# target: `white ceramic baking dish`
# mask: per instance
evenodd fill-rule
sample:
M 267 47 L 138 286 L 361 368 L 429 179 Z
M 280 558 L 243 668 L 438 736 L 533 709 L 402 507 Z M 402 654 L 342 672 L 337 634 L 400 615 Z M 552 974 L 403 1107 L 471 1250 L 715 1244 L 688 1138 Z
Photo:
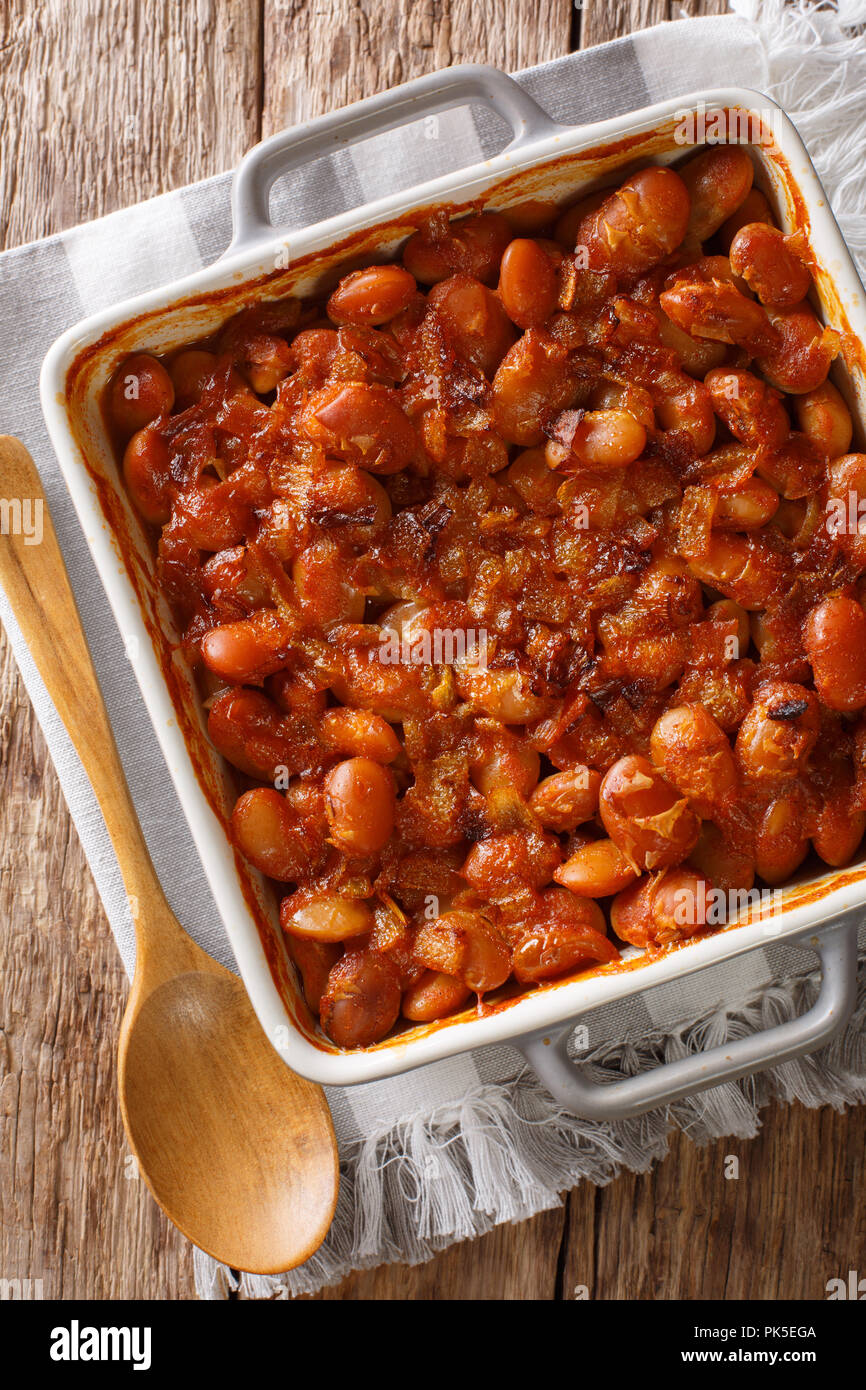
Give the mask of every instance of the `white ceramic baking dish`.
M 288 1066 L 326 1085 L 368 1082 L 473 1048 L 509 1041 L 521 1047 L 562 1103 L 583 1114 L 624 1115 L 818 1047 L 842 1024 L 854 1003 L 856 916 L 866 900 L 866 866 L 807 873 L 783 894 L 782 907 L 676 949 L 644 965 L 633 949 L 624 961 L 499 1003 L 481 1017 L 471 1011 L 433 1026 L 414 1027 L 363 1051 L 341 1052 L 324 1037 L 303 1002 L 267 887 L 232 851 L 224 829 L 232 795 L 224 767 L 207 743 L 192 681 L 172 653 L 172 621 L 154 588 L 152 551 L 128 502 L 99 407 L 100 392 L 120 359 L 133 348 L 162 353 L 207 336 L 241 306 L 334 282 L 342 267 L 395 250 L 415 228 L 421 211 L 444 205 L 453 214 L 546 197 L 563 201 L 648 161 L 675 163 L 720 130 L 711 113 L 724 111 L 729 131 L 752 148 L 759 183 L 772 199 L 782 225 L 804 229 L 819 264 L 815 301 L 827 322 L 852 335 L 847 365 L 836 376 L 857 416 L 862 448 L 866 406 L 864 292 L 803 144 L 784 113 L 760 93 L 731 89 L 694 94 L 596 125 L 573 128 L 557 125 L 510 79 L 492 69 L 468 66 L 434 74 L 266 141 L 245 157 L 232 187 L 235 237 L 226 257 L 207 269 L 94 316 L 63 334 L 45 358 L 41 384 L 43 409 L 66 481 L 122 634 L 245 983 L 263 1027 Z M 592 1086 L 568 1060 L 565 1044 L 577 1018 L 604 1003 L 683 976 L 783 937 L 798 937 L 822 954 L 823 980 L 819 1001 L 802 1020 L 602 1089 Z M 324 154 L 415 119 L 470 102 L 490 107 L 510 124 L 514 137 L 503 153 L 485 162 L 330 219 L 287 239 L 269 222 L 269 196 L 275 179 Z

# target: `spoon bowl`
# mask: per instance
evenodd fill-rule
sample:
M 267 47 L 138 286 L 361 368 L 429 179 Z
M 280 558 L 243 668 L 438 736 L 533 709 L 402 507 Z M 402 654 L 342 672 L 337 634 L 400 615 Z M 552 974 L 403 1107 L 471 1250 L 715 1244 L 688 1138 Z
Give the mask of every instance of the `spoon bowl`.
M 120 1056 L 120 1100 L 128 1137 L 151 1191 L 176 1224 L 194 1243 L 234 1268 L 270 1274 L 296 1266 L 318 1247 L 330 1224 L 338 1190 L 328 1114 L 321 1094 L 310 1096 L 260 1034 L 250 1028 L 250 1006 L 242 985 L 228 974 L 195 970 L 174 976 L 148 993 L 123 1028 Z

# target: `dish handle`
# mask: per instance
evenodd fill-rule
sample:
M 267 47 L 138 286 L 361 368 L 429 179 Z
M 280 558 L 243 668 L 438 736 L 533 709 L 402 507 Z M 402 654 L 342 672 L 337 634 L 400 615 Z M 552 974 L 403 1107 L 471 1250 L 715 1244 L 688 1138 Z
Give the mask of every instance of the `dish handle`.
M 232 255 L 276 234 L 269 213 L 270 190 L 277 178 L 311 161 L 394 128 L 458 106 L 474 103 L 489 107 L 510 125 L 514 136 L 506 148 L 512 152 L 527 143 L 563 130 L 511 77 L 488 65 L 465 64 L 425 75 L 407 83 L 279 133 L 256 145 L 242 160 L 235 173 L 232 186 L 233 239 L 226 255 Z
M 814 949 L 821 959 L 822 983 L 815 1004 L 802 1016 L 759 1032 L 609 1084 L 596 1084 L 568 1056 L 568 1045 L 576 1020 L 555 1036 L 547 1029 L 526 1036 L 516 1044 L 553 1097 L 567 1110 L 582 1117 L 606 1120 L 626 1119 L 815 1050 L 825 1044 L 846 1022 L 855 1004 L 857 973 L 857 926 L 848 922 L 814 933 L 797 943 Z

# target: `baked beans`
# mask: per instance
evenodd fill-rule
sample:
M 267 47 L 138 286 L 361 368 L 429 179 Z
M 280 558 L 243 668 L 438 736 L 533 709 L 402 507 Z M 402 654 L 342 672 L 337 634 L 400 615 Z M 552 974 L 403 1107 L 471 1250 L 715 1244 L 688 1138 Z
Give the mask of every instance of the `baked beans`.
M 276 886 L 282 927 L 309 1005 L 337 1047 L 370 1047 L 396 1028 L 435 1023 L 504 990 L 529 989 L 616 961 L 624 944 L 656 952 L 713 927 L 712 894 L 784 882 L 811 851 L 835 866 L 855 856 L 866 822 L 866 546 L 859 523 L 866 455 L 852 452 L 853 416 L 828 374 L 840 344 L 809 304 L 813 265 L 804 237 L 784 234 L 754 181 L 749 152 L 736 146 L 704 149 L 675 168 L 647 167 L 566 207 L 539 201 L 453 220 L 437 211 L 420 224 L 395 261 L 352 269 L 322 299 L 286 299 L 245 309 L 210 338 L 162 358 L 138 351 L 117 365 L 104 404 L 131 500 L 156 543 L 158 576 L 201 690 L 211 740 L 238 778 L 230 831 L 238 851 Z

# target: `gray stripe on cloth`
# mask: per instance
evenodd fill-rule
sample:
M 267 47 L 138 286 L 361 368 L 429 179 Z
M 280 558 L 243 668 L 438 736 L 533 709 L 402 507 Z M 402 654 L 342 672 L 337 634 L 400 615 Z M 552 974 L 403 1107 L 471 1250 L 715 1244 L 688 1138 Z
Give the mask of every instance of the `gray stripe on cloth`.
M 345 149 L 277 179 L 271 194 L 271 219 L 278 229 L 298 230 L 361 205 L 366 201 L 363 188 L 358 176 L 352 150 Z
M 179 192 L 202 265 L 209 265 L 224 253 L 231 239 L 232 233 L 231 206 L 230 202 L 232 174 L 225 172 L 201 183 L 185 187 Z
M 647 85 L 638 56 L 637 36 L 630 36 L 580 52 L 560 62 L 554 61 L 517 76 L 520 83 L 554 119 L 566 124 L 580 124 L 600 121 L 646 105 L 654 99 Z

